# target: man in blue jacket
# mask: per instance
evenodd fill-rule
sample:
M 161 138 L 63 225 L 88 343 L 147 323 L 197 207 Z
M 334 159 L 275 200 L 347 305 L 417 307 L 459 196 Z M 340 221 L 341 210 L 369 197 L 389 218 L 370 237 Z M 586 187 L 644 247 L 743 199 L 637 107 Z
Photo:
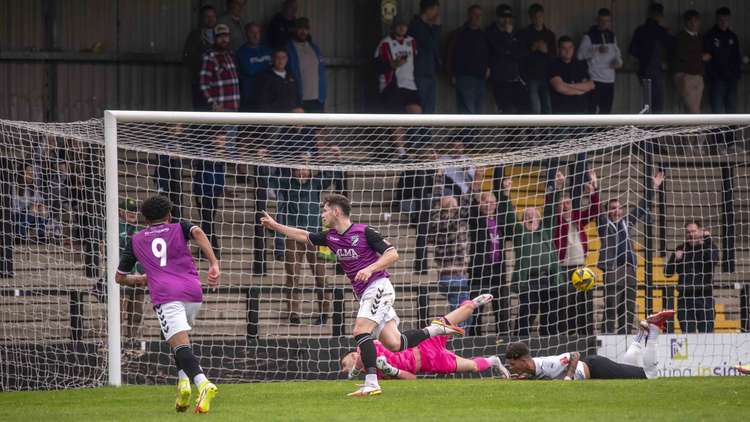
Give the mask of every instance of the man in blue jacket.
M 252 22 L 245 25 L 245 31 L 247 42 L 237 50 L 236 55 L 239 75 L 241 99 L 240 110 L 245 112 L 256 111 L 252 105 L 257 102 L 252 99 L 257 96 L 257 90 L 253 90 L 253 85 L 258 75 L 271 67 L 271 49 L 261 43 L 261 28 L 259 24 Z
M 293 78 L 298 82 L 298 87 L 304 111 L 308 113 L 323 113 L 326 96 L 325 68 L 319 47 L 312 42 L 310 35 L 310 28 L 309 19 L 303 17 L 296 20 L 292 38 L 287 45 L 287 50 L 289 54 L 289 62 L 288 66 Z

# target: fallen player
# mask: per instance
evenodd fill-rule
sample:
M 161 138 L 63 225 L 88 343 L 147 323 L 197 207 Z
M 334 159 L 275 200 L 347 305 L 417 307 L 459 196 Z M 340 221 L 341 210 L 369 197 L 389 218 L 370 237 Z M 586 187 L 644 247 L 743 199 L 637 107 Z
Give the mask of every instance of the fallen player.
M 650 316 L 640 323 L 639 332 L 635 337 L 625 354 L 623 363 L 617 363 L 608 358 L 601 356 L 588 356 L 582 359 L 578 352 L 572 352 L 554 356 L 531 358 L 527 344 L 519 342 L 509 344 L 506 353 L 506 361 L 518 379 L 576 380 L 597 379 L 650 379 L 658 377 L 657 342 L 666 321 L 674 316 L 674 310 L 665 310 Z
M 431 338 L 422 342 L 417 346 L 398 352 L 392 352 L 385 348 L 380 342 L 376 342 L 378 376 L 396 379 L 411 380 L 416 379 L 417 373 L 446 374 L 472 372 L 479 373 L 493 369 L 499 372 L 503 378 L 509 378 L 511 373 L 503 366 L 499 356 L 479 357 L 468 359 L 458 356 L 445 347 L 450 336 L 444 335 Z M 445 323 L 456 326 L 470 317 L 474 310 L 491 301 L 494 297 L 489 294 L 483 294 L 471 300 L 466 301 L 458 308 L 443 317 Z M 346 354 L 340 361 L 342 372 L 348 373 L 351 379 L 363 372 L 363 364 L 358 350 Z

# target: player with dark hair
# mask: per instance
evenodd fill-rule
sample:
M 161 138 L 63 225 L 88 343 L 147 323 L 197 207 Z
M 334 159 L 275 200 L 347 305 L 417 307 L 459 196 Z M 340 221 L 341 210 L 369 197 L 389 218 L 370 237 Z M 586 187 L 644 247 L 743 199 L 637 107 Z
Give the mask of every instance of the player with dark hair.
M 392 352 L 388 350 L 379 342 L 375 341 L 377 356 L 376 364 L 380 375 L 403 380 L 415 380 L 417 373 L 448 374 L 468 372 L 480 373 L 490 369 L 495 369 L 500 372 L 503 378 L 509 378 L 511 373 L 503 366 L 499 356 L 477 357 L 469 359 L 458 356 L 445 347 L 449 336 L 437 336 L 424 341 L 417 346 L 398 352 Z M 465 301 L 462 305 L 443 317 L 453 324 L 459 324 L 469 318 L 475 310 L 494 299 L 491 294 L 483 294 L 473 299 Z M 350 379 L 360 374 L 364 368 L 359 350 L 345 354 L 340 361 L 342 372 L 347 373 Z
M 351 282 L 355 296 L 359 301 L 359 309 L 353 331 L 353 337 L 360 351 L 366 373 L 365 384 L 349 396 L 363 396 L 379 395 L 382 391 L 378 382 L 376 362 L 377 354 L 374 340 L 378 338 L 385 348 L 391 351 L 402 351 L 414 346 L 429 338 L 441 335 L 463 334 L 463 330 L 444 319 L 434 321 L 424 329 L 411 330 L 401 333 L 398 329 L 399 319 L 393 307 L 395 300 L 395 292 L 386 269 L 399 259 L 396 249 L 373 227 L 363 224 L 353 224 L 350 219 L 351 205 L 347 197 L 340 195 L 330 195 L 324 201 L 322 219 L 325 226 L 331 228 L 326 231 L 314 233 L 277 223 L 268 213 L 264 212 L 260 222 L 270 230 L 276 231 L 298 242 L 308 242 L 316 246 L 328 246 L 336 255 L 342 268 Z
M 658 377 L 657 341 L 666 321 L 673 318 L 674 310 L 665 310 L 650 316 L 639 324 L 639 332 L 626 352 L 624 357 L 625 363 L 617 363 L 605 357 L 595 355 L 582 358 L 578 352 L 572 352 L 554 356 L 531 358 L 528 346 L 521 342 L 510 343 L 506 350 L 506 361 L 514 373 L 521 379 L 574 380 L 599 379 L 650 379 Z
M 132 236 L 121 256 L 116 276 L 117 284 L 132 286 L 148 286 L 152 303 L 159 320 L 163 336 L 174 352 L 175 363 L 179 371 L 178 391 L 175 405 L 177 412 L 185 412 L 189 406 L 191 393 L 190 380 L 198 387 L 199 394 L 196 400 L 195 413 L 208 413 L 211 402 L 218 390 L 205 376 L 197 358 L 193 353 L 188 336 L 203 299 L 199 275 L 189 248 L 188 241 L 193 238 L 209 262 L 208 279 L 209 286 L 217 285 L 220 275 L 219 263 L 207 237 L 201 228 L 184 221 L 172 221 L 171 212 L 173 205 L 167 197 L 157 195 L 146 199 L 141 206 L 141 213 L 146 221 L 147 227 Z M 137 261 L 142 265 L 145 275 L 129 275 Z

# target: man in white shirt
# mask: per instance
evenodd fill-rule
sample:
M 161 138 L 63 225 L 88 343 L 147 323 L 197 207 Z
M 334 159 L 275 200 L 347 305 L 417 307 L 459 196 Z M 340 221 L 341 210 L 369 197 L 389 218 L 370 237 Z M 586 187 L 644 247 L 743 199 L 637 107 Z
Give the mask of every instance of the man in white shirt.
M 672 319 L 674 315 L 674 310 L 665 310 L 650 316 L 640 323 L 639 331 L 624 356 L 625 363 L 617 363 L 605 357 L 595 355 L 582 358 L 579 352 L 572 352 L 554 356 L 532 358 L 527 345 L 521 342 L 510 343 L 506 350 L 506 361 L 518 379 L 566 380 L 607 379 L 652 379 L 658 377 L 657 345 L 659 336 L 667 320 Z

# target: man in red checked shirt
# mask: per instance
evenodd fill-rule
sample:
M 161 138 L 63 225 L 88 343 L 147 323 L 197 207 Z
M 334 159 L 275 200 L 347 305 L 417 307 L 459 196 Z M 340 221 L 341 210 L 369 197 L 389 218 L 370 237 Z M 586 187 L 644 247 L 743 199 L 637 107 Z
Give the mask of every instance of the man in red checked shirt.
M 200 76 L 200 87 L 211 109 L 216 112 L 229 111 L 235 111 L 239 110 L 240 95 L 239 81 L 235 59 L 230 48 L 230 30 L 227 25 L 219 24 L 214 27 L 215 40 L 214 47 L 204 54 Z

